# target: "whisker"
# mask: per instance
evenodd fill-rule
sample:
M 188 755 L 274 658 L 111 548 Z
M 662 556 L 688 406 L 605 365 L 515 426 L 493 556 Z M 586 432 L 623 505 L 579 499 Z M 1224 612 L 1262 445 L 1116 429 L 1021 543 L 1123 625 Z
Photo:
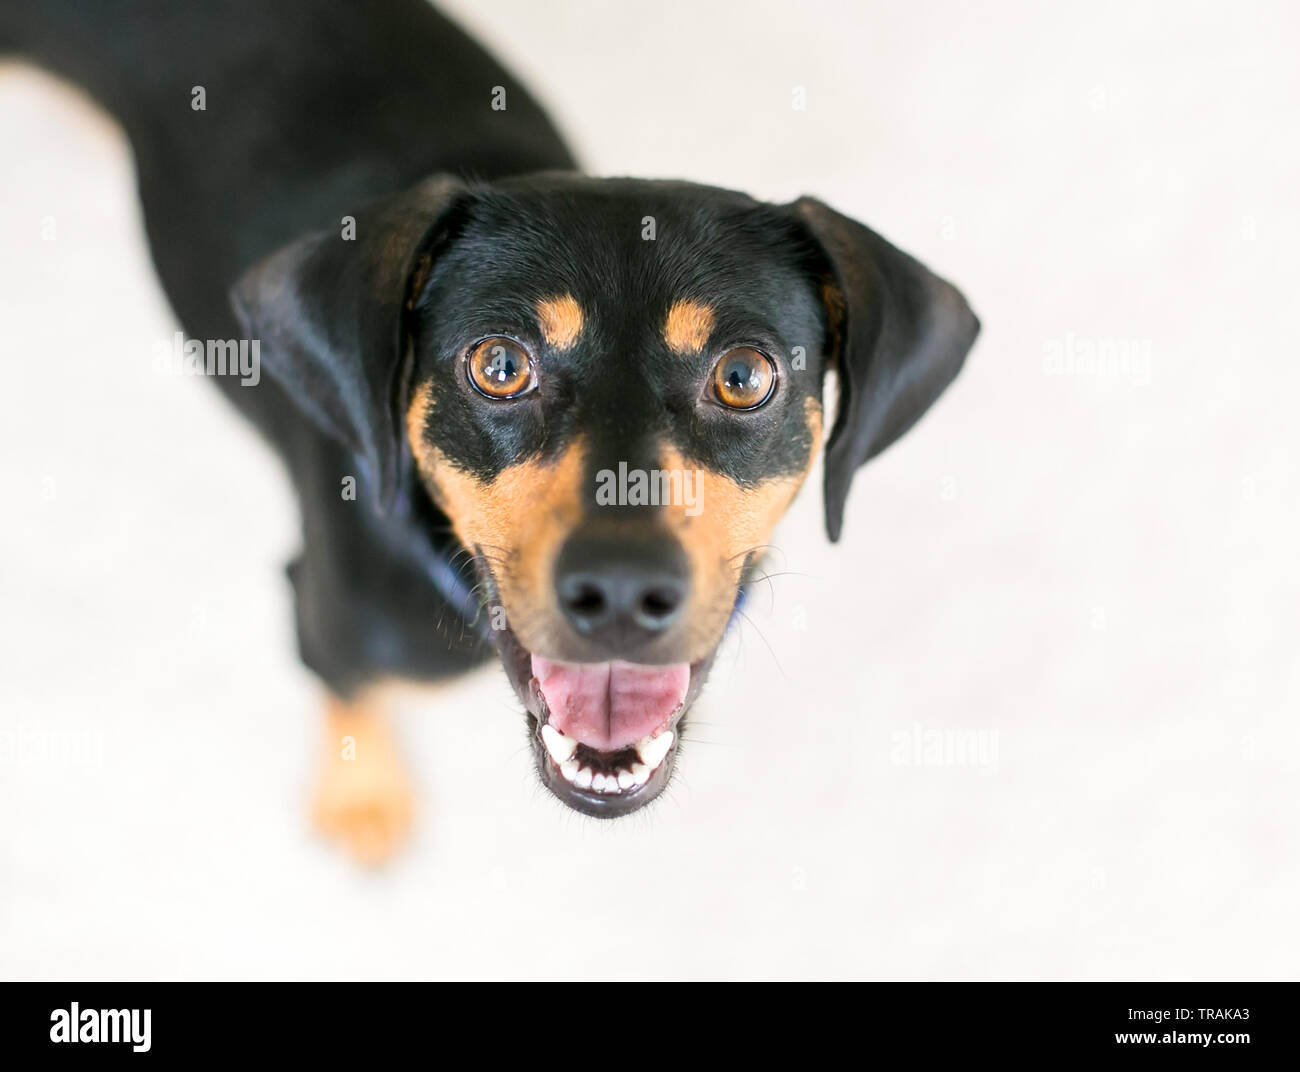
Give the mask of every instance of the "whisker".
M 772 646 L 756 623 L 741 609 L 736 611 L 742 619 L 755 630 L 767 649 L 774 663 L 783 677 L 787 676 L 785 672 L 780 660 Z

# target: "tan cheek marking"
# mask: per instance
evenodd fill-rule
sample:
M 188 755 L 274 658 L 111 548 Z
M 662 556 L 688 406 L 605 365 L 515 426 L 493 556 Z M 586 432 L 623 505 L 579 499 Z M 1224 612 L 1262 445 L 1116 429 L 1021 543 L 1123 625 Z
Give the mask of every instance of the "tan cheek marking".
M 715 644 L 731 613 L 736 586 L 748 552 L 766 544 L 775 525 L 786 512 L 813 465 L 823 436 L 821 404 L 811 397 L 806 400 L 804 410 L 810 437 L 809 459 L 801 473 L 773 478 L 748 488 L 726 476 L 710 469 L 701 469 L 696 488 L 698 511 L 693 517 L 684 505 L 674 504 L 666 510 L 668 525 L 677 535 L 691 563 L 695 593 L 689 610 L 692 634 L 704 652 Z M 693 469 L 676 448 L 668 446 L 661 453 L 661 465 L 668 469 Z
M 536 308 L 538 319 L 546 342 L 555 349 L 566 350 L 574 345 L 582 331 L 584 320 L 582 309 L 572 295 L 566 294 L 559 297 L 545 300 L 537 303 Z
M 432 397 L 429 383 L 417 389 L 407 415 L 407 434 L 420 474 L 439 508 L 448 516 L 460 541 L 469 549 L 481 549 L 490 562 L 511 626 L 526 647 L 535 647 L 539 629 L 544 629 L 551 604 L 550 572 L 563 541 L 580 523 L 584 444 L 577 439 L 555 460 L 522 462 L 502 470 L 492 481 L 482 481 L 454 465 L 448 457 L 425 440 L 424 431 Z
M 663 331 L 664 340 L 675 351 L 685 354 L 694 353 L 703 349 L 713 329 L 714 313 L 710 305 L 694 300 L 679 300 L 669 308 Z

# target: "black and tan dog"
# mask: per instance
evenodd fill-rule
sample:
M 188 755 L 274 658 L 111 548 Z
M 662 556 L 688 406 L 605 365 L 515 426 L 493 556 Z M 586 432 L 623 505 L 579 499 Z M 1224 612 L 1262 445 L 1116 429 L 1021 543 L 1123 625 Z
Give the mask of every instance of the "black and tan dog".
M 0 4 L 0 47 L 25 54 L 86 88 L 123 123 L 134 151 L 149 241 L 165 290 L 191 340 L 257 340 L 265 374 L 257 387 L 223 375 L 215 380 L 282 454 L 300 498 L 305 545 L 291 568 L 302 657 L 333 694 L 319 820 L 361 855 L 380 858 L 398 842 L 409 818 L 408 793 L 373 694 L 381 681 L 456 675 L 497 652 L 524 707 L 541 780 L 563 803 L 593 816 L 625 815 L 659 795 L 672 772 L 680 720 L 699 690 L 754 562 L 809 470 L 823 438 L 823 374 L 836 370 L 840 396 L 826 445 L 825 504 L 828 533 L 837 540 L 853 471 L 909 429 L 955 376 L 978 332 L 977 319 L 955 289 L 868 229 L 812 199 L 772 206 L 733 192 L 681 182 L 584 178 L 550 122 L 507 71 L 421 0 L 75 4 L 60 0 Z M 337 759 L 342 736 L 356 738 L 355 760 Z

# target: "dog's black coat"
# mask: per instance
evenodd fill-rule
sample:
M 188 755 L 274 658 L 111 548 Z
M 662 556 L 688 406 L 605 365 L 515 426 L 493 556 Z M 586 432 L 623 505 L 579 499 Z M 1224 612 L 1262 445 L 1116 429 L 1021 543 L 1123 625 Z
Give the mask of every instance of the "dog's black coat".
M 556 368 L 547 410 L 514 410 L 509 419 L 440 391 L 429 434 L 466 469 L 487 478 L 523 456 L 551 453 L 577 432 L 602 429 L 593 465 L 638 461 L 656 427 L 619 418 L 630 390 L 668 425 L 690 405 L 701 371 L 655 342 L 651 328 L 680 292 L 707 294 L 720 310 L 716 334 L 766 339 L 777 354 L 804 347 L 810 365 L 779 405 L 744 419 L 721 412 L 687 426 L 689 453 L 743 484 L 799 468 L 809 449 L 800 402 L 821 395 L 823 361 L 836 360 L 842 398 L 827 450 L 827 525 L 837 539 L 853 470 L 906 431 L 957 373 L 979 327 L 959 293 L 872 232 L 811 199 L 780 207 L 693 184 L 583 179 L 559 135 L 525 90 L 485 52 L 420 0 L 349 4 L 287 0 L 190 5 L 133 0 L 108 6 L 34 0 L 0 8 L 0 49 L 18 50 L 85 87 L 123 122 L 134 152 L 149 241 L 166 293 L 191 338 L 259 336 L 268 375 L 255 389 L 218 377 L 220 387 L 280 451 L 300 497 L 305 550 L 291 568 L 303 659 L 341 696 L 386 673 L 422 678 L 454 673 L 490 654 L 428 576 L 428 548 L 455 551 L 448 524 L 420 487 L 402 441 L 405 392 L 412 379 L 454 376 L 449 356 L 469 334 L 524 328 L 534 301 L 567 290 L 586 308 L 625 310 L 596 319 L 581 351 Z M 364 503 L 345 502 L 338 489 L 349 474 L 362 478 Z M 617 378 L 592 355 L 635 355 Z M 839 319 L 823 303 L 828 283 L 844 296 Z M 654 217 L 660 238 L 650 246 L 639 234 L 644 216 Z M 338 240 L 346 216 L 356 217 L 356 242 Z M 506 110 L 491 109 L 494 87 L 505 87 Z M 207 94 L 203 112 L 191 108 L 194 86 Z
M 202 339 L 238 338 L 245 334 L 230 308 L 229 291 L 246 267 L 290 241 L 359 214 L 367 204 L 442 171 L 488 181 L 508 174 L 575 167 L 565 144 L 523 86 L 459 29 L 420 0 L 349 4 L 250 0 L 190 4 L 135 0 L 103 5 L 67 0 L 0 4 L 0 49 L 25 54 L 86 89 L 122 123 L 132 146 L 150 248 L 167 296 L 190 337 Z M 457 671 L 491 654 L 443 600 L 411 544 L 444 527 L 422 496 L 412 496 L 401 516 L 385 518 L 340 498 L 340 481 L 358 470 L 351 450 L 320 428 L 272 377 L 251 388 L 218 376 L 216 382 L 282 453 L 298 492 L 305 537 L 303 554 L 292 566 L 301 652 L 307 664 L 341 695 L 384 673 L 428 677 Z M 487 105 L 496 86 L 506 87 L 508 108 L 495 112 Z M 206 90 L 206 110 L 191 109 L 193 87 Z

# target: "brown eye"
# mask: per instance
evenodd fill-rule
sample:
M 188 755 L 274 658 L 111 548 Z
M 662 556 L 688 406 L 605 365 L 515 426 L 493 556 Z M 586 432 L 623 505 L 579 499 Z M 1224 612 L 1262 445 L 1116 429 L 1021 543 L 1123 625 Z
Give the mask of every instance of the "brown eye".
M 493 399 L 504 400 L 521 397 L 536 387 L 536 378 L 528 351 L 519 343 L 506 337 L 491 337 L 476 344 L 469 353 L 467 359 L 468 374 L 472 385 L 481 393 Z
M 754 409 L 764 404 L 772 394 L 776 380 L 776 370 L 770 359 L 753 348 L 741 347 L 729 351 L 722 356 L 715 367 L 713 375 L 713 390 L 718 400 L 727 407 L 740 410 Z

